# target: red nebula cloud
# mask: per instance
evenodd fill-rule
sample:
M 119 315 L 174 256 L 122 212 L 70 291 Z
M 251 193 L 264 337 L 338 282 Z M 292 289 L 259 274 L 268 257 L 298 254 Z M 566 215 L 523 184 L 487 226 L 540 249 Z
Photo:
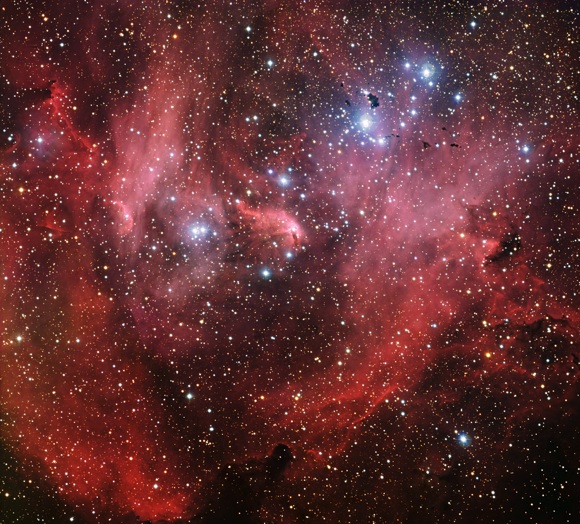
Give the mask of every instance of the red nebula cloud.
M 464 35 L 473 14 L 450 17 L 435 5 L 411 18 L 400 1 L 387 11 L 346 2 L 176 5 L 151 0 L 138 9 L 127 2 L 69 3 L 54 8 L 29 5 L 35 24 L 16 8 L 7 8 L 10 34 L 27 34 L 26 42 L 7 43 L 3 65 L 0 158 L 0 255 L 2 346 L 0 353 L 0 451 L 18 464 L 23 487 L 0 490 L 25 496 L 28 477 L 61 504 L 62 513 L 41 515 L 42 507 L 0 510 L 0 520 L 80 518 L 88 522 L 170 521 L 319 522 L 462 521 L 489 515 L 494 522 L 532 521 L 536 503 L 540 522 L 555 506 L 562 521 L 569 516 L 572 445 L 563 435 L 575 429 L 578 370 L 577 188 L 573 179 L 577 137 L 568 108 L 572 95 L 549 79 L 549 96 L 529 95 L 513 45 L 530 39 L 519 21 L 522 7 L 478 11 L 478 45 Z M 538 40 L 541 64 L 570 43 Z M 563 57 L 550 79 L 571 71 Z M 435 15 L 446 22 L 434 33 L 429 24 Z M 526 68 L 539 77 L 540 66 L 532 60 Z M 550 14 L 547 27 L 566 26 Z M 512 477 L 523 486 L 521 494 L 511 489 Z M 510 26 L 516 34 L 512 37 L 497 29 Z M 539 25 L 539 11 L 528 15 Z

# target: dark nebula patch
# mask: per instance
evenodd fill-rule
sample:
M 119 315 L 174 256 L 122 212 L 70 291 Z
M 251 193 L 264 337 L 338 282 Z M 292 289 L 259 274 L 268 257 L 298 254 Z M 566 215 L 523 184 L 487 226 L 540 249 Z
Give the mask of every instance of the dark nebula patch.
M 375 95 L 371 93 L 370 92 L 367 96 L 368 99 L 370 103 L 370 107 L 374 109 L 375 108 L 379 107 L 380 103 L 379 102 L 379 98 Z
M 488 263 L 493 263 L 500 262 L 515 255 L 522 246 L 521 238 L 518 232 L 511 232 L 504 236 L 495 252 L 486 258 Z

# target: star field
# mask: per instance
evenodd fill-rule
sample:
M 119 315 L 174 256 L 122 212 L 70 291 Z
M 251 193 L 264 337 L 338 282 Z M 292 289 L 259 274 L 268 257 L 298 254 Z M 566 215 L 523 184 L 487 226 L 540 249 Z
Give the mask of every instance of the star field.
M 578 419 L 580 251 L 578 11 L 573 2 L 387 2 L 311 0 L 281 1 L 66 0 L 16 1 L 0 4 L 0 247 L 0 523 L 163 523 L 423 523 L 427 522 L 574 523 L 579 511 Z

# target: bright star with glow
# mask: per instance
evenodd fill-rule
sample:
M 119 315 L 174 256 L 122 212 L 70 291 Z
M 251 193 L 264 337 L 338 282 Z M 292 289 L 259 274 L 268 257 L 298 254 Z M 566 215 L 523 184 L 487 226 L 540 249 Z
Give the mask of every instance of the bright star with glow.
M 208 231 L 207 227 L 202 225 L 196 225 L 191 228 L 191 233 L 194 238 L 201 238 L 201 237 L 205 236 Z
M 471 443 L 471 438 L 466 433 L 462 432 L 458 434 L 457 439 L 459 443 L 462 447 L 468 447 Z

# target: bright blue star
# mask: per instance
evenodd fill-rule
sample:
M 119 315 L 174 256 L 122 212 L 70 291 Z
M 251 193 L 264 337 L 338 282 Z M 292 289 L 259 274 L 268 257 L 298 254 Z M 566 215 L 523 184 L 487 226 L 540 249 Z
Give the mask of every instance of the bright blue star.
M 457 439 L 459 443 L 462 447 L 467 447 L 471 444 L 471 440 L 470 436 L 463 432 L 462 432 L 458 434 Z

